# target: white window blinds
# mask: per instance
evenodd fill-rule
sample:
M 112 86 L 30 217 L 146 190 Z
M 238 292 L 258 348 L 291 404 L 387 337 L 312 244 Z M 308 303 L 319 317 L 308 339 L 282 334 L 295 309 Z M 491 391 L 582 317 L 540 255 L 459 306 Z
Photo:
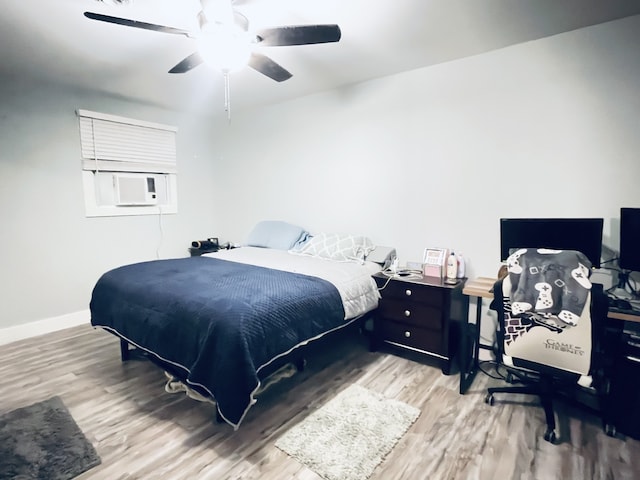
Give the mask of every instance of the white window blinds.
M 177 173 L 176 166 L 176 127 L 137 120 L 84 110 L 78 110 L 83 170 L 98 171 L 135 172 L 156 173 Z

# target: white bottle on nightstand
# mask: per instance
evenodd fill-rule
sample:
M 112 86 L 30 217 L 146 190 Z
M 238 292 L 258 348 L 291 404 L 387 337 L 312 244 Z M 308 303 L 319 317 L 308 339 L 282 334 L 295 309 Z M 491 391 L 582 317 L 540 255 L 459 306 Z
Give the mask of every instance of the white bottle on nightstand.
M 463 256 L 460 252 L 457 256 L 457 264 L 458 262 L 457 269 L 457 278 L 464 278 L 465 274 L 465 261 Z
M 457 258 L 454 252 L 452 251 L 449 256 L 447 262 L 446 275 L 447 279 L 451 280 L 455 280 L 457 276 L 458 264 Z

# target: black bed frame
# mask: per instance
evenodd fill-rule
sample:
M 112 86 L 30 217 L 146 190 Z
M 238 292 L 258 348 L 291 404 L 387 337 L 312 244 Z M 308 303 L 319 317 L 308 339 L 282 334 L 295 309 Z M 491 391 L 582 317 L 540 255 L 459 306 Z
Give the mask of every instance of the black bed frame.
M 357 329 L 360 334 L 366 334 L 365 324 L 375 311 L 373 310 L 352 321 L 343 327 L 333 331 L 315 340 L 300 346 L 289 353 L 278 358 L 269 364 L 261 370 L 258 375 L 261 382 L 265 380 L 285 365 L 289 364 L 293 364 L 296 368 L 298 372 L 302 372 L 306 364 L 306 355 L 311 344 L 316 345 L 325 342 L 331 342 L 338 335 L 343 335 L 353 330 Z M 118 336 L 120 340 L 120 354 L 122 362 L 145 359 L 150 361 L 178 379 L 184 379 L 184 373 L 171 364 L 165 362 L 151 354 L 133 345 L 123 338 Z M 190 386 L 196 391 L 205 397 L 209 394 L 196 386 Z M 216 408 L 216 419 L 219 424 L 225 422 Z

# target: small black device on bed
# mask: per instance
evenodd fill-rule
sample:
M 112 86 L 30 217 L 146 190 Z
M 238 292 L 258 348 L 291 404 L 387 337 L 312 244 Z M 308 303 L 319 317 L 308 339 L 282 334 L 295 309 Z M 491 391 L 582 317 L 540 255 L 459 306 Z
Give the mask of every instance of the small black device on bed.
M 218 238 L 209 238 L 206 240 L 197 240 L 191 242 L 192 248 L 210 251 L 214 251 L 218 250 L 219 246 Z

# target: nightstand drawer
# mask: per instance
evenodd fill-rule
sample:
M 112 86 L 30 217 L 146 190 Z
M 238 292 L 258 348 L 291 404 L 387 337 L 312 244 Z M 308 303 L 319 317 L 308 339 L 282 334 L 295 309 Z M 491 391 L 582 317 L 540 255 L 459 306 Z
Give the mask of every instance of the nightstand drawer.
M 429 330 L 423 328 L 419 328 L 411 325 L 393 322 L 386 322 L 382 321 L 377 324 L 384 339 L 383 340 L 410 347 L 426 352 L 442 355 L 446 353 L 442 345 L 442 336 Z
M 390 281 L 384 289 L 380 291 L 382 297 L 388 299 L 408 300 L 412 302 L 427 304 L 432 306 L 438 309 L 442 308 L 444 302 L 442 292 L 438 289 L 416 283 L 401 281 Z
M 384 295 L 379 304 L 379 315 L 382 317 L 420 327 L 440 331 L 442 328 L 442 310 L 433 306 L 411 301 L 390 299 Z

